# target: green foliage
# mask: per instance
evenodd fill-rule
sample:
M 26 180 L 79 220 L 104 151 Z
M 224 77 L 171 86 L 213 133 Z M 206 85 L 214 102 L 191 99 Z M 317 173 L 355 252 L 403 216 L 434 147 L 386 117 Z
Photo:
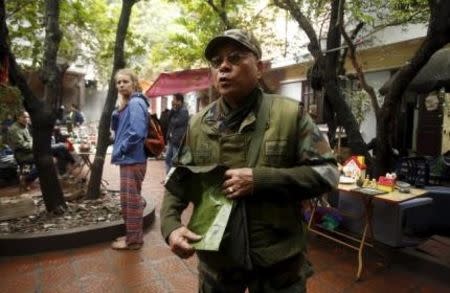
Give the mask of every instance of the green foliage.
M 108 80 L 112 64 L 115 36 L 122 1 L 118 0 L 62 0 L 60 10 L 60 27 L 63 33 L 63 37 L 61 41 L 58 57 L 69 64 L 84 64 L 93 65 L 97 73 L 97 78 L 101 81 Z M 20 61 L 34 69 L 39 68 L 43 59 L 44 31 L 44 0 L 23 0 L 21 1 L 6 1 L 7 21 L 10 32 L 12 50 Z M 125 54 L 130 60 L 146 54 L 146 42 L 138 31 L 132 29 L 127 33 Z
M 203 56 L 204 47 L 211 38 L 226 29 L 226 24 L 220 16 L 219 12 L 224 11 L 231 27 L 242 27 L 254 31 L 258 38 L 262 40 L 262 47 L 266 43 L 270 42 L 274 40 L 274 36 L 272 28 L 275 15 L 273 8 L 269 13 L 259 13 L 257 5 L 254 1 L 236 0 L 224 1 L 226 7 L 221 7 L 221 1 L 211 1 L 219 11 L 214 10 L 205 0 L 182 0 L 176 1 L 172 0 L 168 0 L 169 4 L 178 3 L 179 12 L 174 19 L 173 30 L 166 31 L 165 38 L 151 48 L 150 57 L 151 64 L 161 64 L 163 69 L 169 70 L 200 67 L 201 66 L 207 66 Z M 270 10 L 266 8 L 264 12 Z
M 0 84 L 0 122 L 4 120 L 9 116 L 11 116 L 24 106 L 22 104 L 21 92 L 17 87 L 11 86 L 4 84 Z
M 20 60 L 27 60 L 28 65 L 34 67 L 38 67 L 42 59 L 43 45 L 43 28 L 44 6 L 44 0 L 25 0 L 23 1 L 6 1 L 6 18 L 8 26 L 11 43 L 11 49 Z
M 396 24 L 400 25 L 408 23 L 410 24 L 415 23 L 423 23 L 427 22 L 430 13 L 427 0 L 373 0 L 369 1 L 363 0 L 346 1 L 347 6 L 346 8 L 349 13 L 347 13 L 347 17 L 351 17 L 353 20 L 365 22 L 371 26 L 380 26 Z
M 360 126 L 362 122 L 365 118 L 371 107 L 370 98 L 367 92 L 363 90 L 356 90 L 344 89 L 344 93 L 346 97 L 346 100 L 349 105 L 358 125 Z
M 191 1 L 176 1 L 180 11 L 178 16 L 174 20 L 176 30 L 167 32 L 166 39 L 161 43 L 153 48 L 150 56 L 152 64 L 161 62 L 173 64 L 169 70 L 173 68 L 184 68 L 197 67 L 206 64 L 201 59 L 202 54 L 205 44 L 212 36 L 225 29 L 225 25 L 221 20 L 219 16 L 206 2 L 201 0 Z M 237 8 L 236 4 L 243 1 L 231 1 L 226 5 L 227 13 Z M 234 24 L 234 20 L 230 19 L 230 22 Z M 175 1 L 167 1 L 172 4 Z
M 114 31 L 110 29 L 114 23 L 114 19 L 107 14 L 107 6 L 105 0 L 68 0 L 61 1 L 60 14 L 60 27 L 63 33 L 63 37 L 61 41 L 58 56 L 70 64 L 79 61 L 89 63 L 95 60 L 101 63 L 106 58 L 110 59 L 111 53 L 105 53 L 104 51 L 109 41 L 114 40 Z M 43 0 L 27 0 L 23 1 L 6 1 L 7 17 L 7 21 L 10 32 L 12 50 L 19 59 L 27 65 L 35 69 L 39 68 L 42 62 L 45 31 L 44 30 L 44 14 L 45 4 Z

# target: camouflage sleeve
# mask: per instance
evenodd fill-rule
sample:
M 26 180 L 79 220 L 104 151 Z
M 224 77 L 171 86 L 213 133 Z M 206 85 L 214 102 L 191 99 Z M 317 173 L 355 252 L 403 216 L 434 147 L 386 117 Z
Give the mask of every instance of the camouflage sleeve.
M 297 135 L 298 139 L 297 145 L 296 166 L 289 168 L 274 168 L 268 167 L 254 168 L 253 172 L 254 178 L 254 193 L 261 191 L 273 189 L 278 190 L 284 189 L 291 194 L 295 194 L 305 198 L 317 196 L 334 188 L 338 183 L 339 174 L 336 160 L 327 141 L 309 115 L 299 115 Z
M 182 211 L 186 208 L 188 204 L 179 198 L 175 196 L 166 190 L 164 196 L 160 212 L 161 227 L 161 231 L 162 235 L 167 242 L 169 236 L 171 232 L 178 228 L 182 226 L 181 219 L 181 215 Z
M 178 228 L 182 226 L 181 219 L 181 215 L 183 211 L 189 203 L 185 201 L 166 190 L 164 195 L 160 213 L 161 227 L 161 231 L 162 235 L 167 242 L 169 236 L 171 232 Z M 181 146 L 179 163 L 184 165 L 188 165 L 192 160 L 192 158 L 189 146 L 189 131 L 186 134 L 186 143 Z

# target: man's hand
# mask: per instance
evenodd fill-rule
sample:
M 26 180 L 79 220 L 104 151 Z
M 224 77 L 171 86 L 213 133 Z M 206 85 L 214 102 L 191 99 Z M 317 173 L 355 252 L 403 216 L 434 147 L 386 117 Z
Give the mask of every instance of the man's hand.
M 244 196 L 252 195 L 254 186 L 253 175 L 253 170 L 250 168 L 240 168 L 238 169 L 230 169 L 225 172 L 225 180 L 222 186 L 223 187 L 223 191 L 227 196 L 228 198 L 232 199 Z
M 183 226 L 171 232 L 168 239 L 169 244 L 171 251 L 181 258 L 188 258 L 194 254 L 195 250 L 190 244 L 190 242 L 199 240 L 203 237 L 196 234 L 191 231 Z

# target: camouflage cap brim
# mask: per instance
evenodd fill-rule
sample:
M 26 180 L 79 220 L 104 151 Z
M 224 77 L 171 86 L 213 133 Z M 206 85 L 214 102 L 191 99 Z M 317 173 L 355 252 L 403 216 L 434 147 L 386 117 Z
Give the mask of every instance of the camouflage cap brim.
M 204 55 L 207 60 L 210 60 L 219 46 L 231 41 L 232 42 L 239 44 L 245 47 L 255 54 L 258 59 L 261 59 L 262 53 L 258 42 L 252 33 L 243 30 L 237 29 L 226 30 L 223 34 L 212 39 L 208 44 L 205 49 Z

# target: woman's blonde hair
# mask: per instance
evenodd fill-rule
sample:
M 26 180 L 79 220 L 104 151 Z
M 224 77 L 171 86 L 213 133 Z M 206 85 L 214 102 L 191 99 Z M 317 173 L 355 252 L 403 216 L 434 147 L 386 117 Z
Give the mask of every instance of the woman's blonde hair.
M 125 68 L 118 70 L 115 75 L 116 82 L 119 75 L 124 75 L 129 76 L 132 82 L 134 92 L 141 92 L 142 90 L 139 84 L 139 80 L 137 75 L 136 74 L 132 69 L 128 68 Z M 125 97 L 121 95 L 119 95 L 118 104 L 117 102 L 119 111 L 123 109 L 128 103 L 130 97 Z

